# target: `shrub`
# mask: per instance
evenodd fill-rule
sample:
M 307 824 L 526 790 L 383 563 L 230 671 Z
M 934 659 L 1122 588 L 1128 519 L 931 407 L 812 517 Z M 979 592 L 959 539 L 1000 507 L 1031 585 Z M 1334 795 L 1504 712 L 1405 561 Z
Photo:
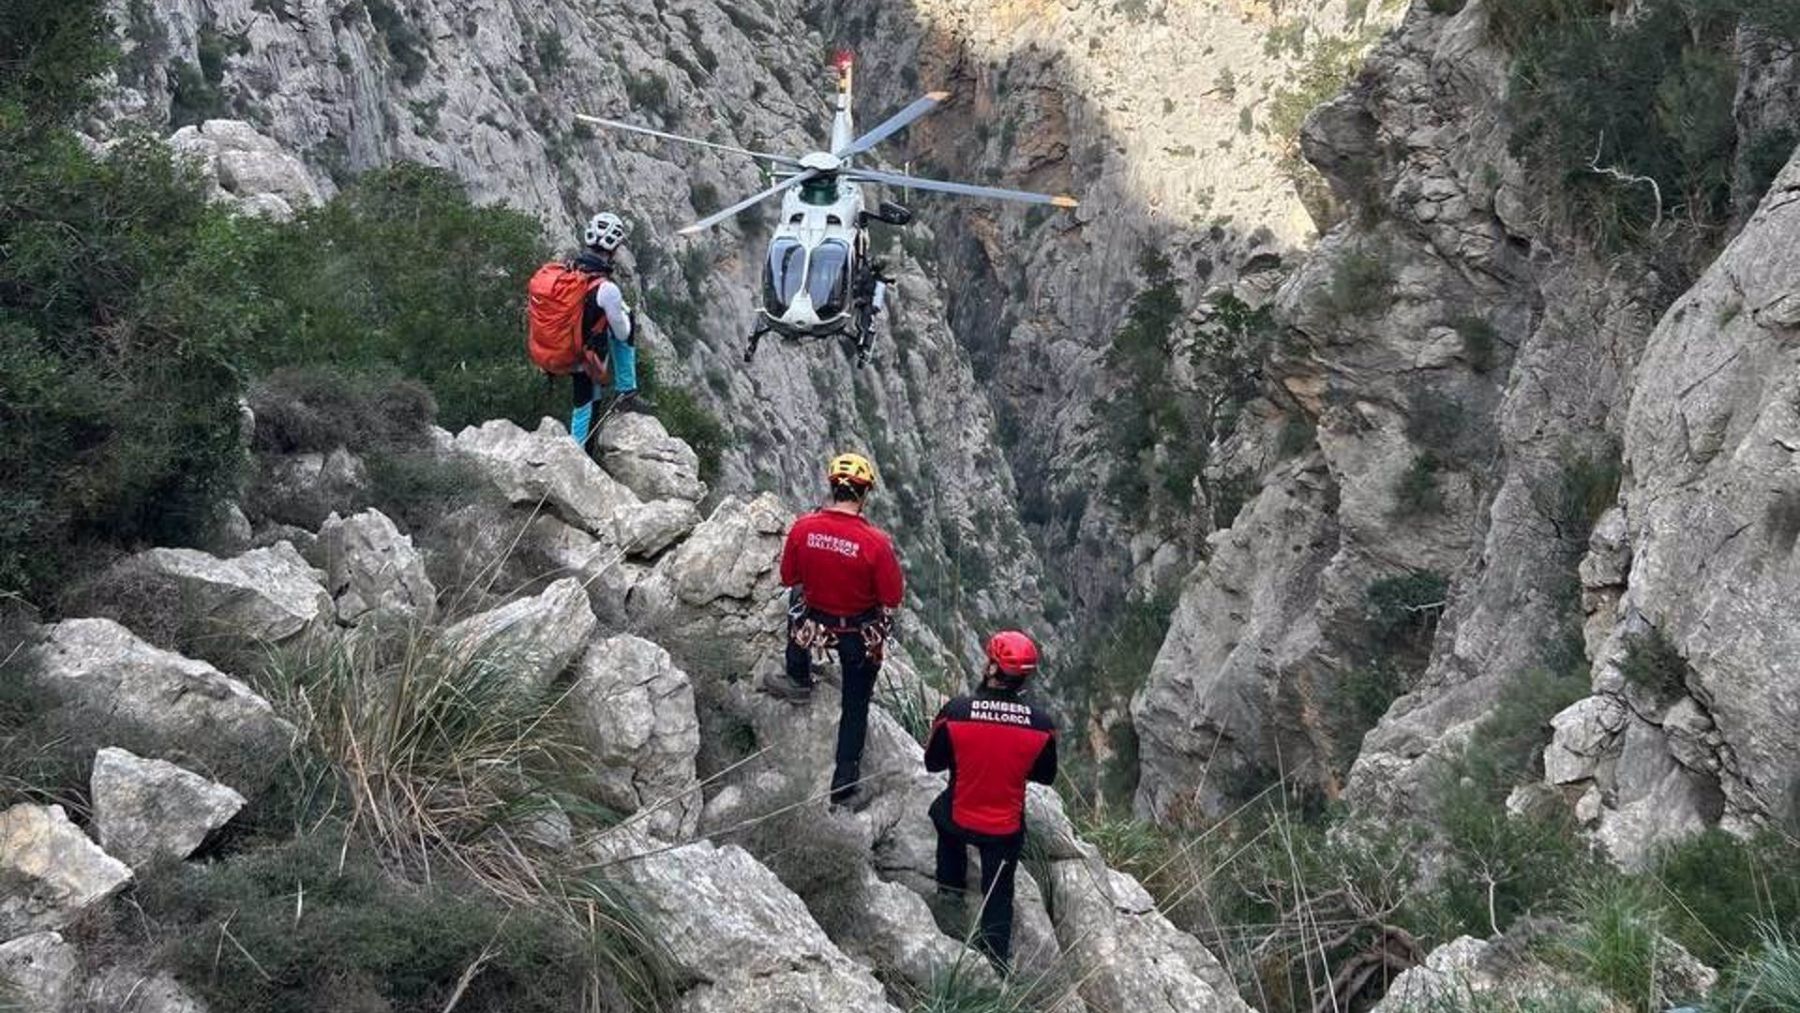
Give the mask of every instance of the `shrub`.
M 424 36 L 413 23 L 410 15 L 399 8 L 390 0 L 364 0 L 371 24 L 389 56 L 400 68 L 402 81 L 409 86 L 418 84 L 428 66 L 428 43 Z
M 1455 466 L 1470 457 L 1476 428 L 1471 425 L 1468 411 L 1454 398 L 1434 388 L 1418 386 L 1409 393 L 1406 407 L 1405 432 L 1410 441 L 1432 456 L 1438 466 Z
M 669 86 L 664 78 L 650 70 L 640 73 L 629 73 L 625 76 L 624 85 L 628 101 L 635 108 L 666 117 L 672 115 Z
M 106 544 L 193 544 L 203 539 L 214 518 L 214 503 L 234 486 L 243 460 L 235 437 L 237 360 L 266 305 L 257 280 L 239 269 L 244 225 L 208 206 L 200 182 L 156 142 L 130 139 L 98 162 L 66 133 L 28 140 L 7 127 L 0 145 L 0 317 L 0 465 L 7 487 L 0 494 L 0 587 L 41 595 L 63 583 L 83 550 Z
M 557 796 L 574 794 L 589 761 L 575 741 L 557 697 L 526 689 L 518 669 L 533 662 L 510 652 L 441 644 L 433 631 L 411 628 L 367 633 L 351 641 L 279 653 L 252 680 L 300 729 L 290 780 L 289 813 L 264 813 L 262 820 L 302 829 L 352 809 L 362 816 L 355 824 L 384 857 L 410 870 L 453 869 L 461 875 L 503 884 L 531 877 L 531 864 L 506 838 L 483 833 L 500 821 L 525 819 L 550 807 Z
M 1736 78 L 1733 28 L 1742 21 L 1800 37 L 1793 5 L 1766 0 L 1708 0 L 1698 3 L 1659 2 L 1614 25 L 1599 0 L 1503 0 L 1489 6 L 1489 32 L 1517 54 L 1507 105 L 1516 125 L 1509 144 L 1529 165 L 1564 181 L 1562 200 L 1566 214 L 1593 239 L 1612 249 L 1645 239 L 1657 221 L 1680 222 L 1708 233 L 1732 213 L 1737 140 L 1733 111 Z M 1761 195 L 1744 186 L 1734 199 L 1751 202 Z
M 1453 321 L 1452 325 L 1462 342 L 1464 355 L 1471 369 L 1478 374 L 1485 374 L 1493 368 L 1498 334 L 1496 329 L 1487 319 L 1477 316 L 1463 316 Z
M 1333 262 L 1330 282 L 1320 293 L 1320 304 L 1323 311 L 1334 319 L 1369 315 L 1386 308 L 1391 301 L 1395 279 L 1387 261 L 1387 251 L 1380 249 L 1360 249 L 1347 251 Z
M 527 278 L 546 257 L 537 220 L 517 211 L 474 205 L 463 185 L 446 172 L 413 164 L 365 173 L 327 205 L 304 213 L 290 226 L 269 228 L 252 268 L 270 291 L 274 321 L 252 350 L 251 364 L 266 371 L 293 364 L 405 376 L 425 384 L 437 402 L 442 426 L 454 430 L 492 418 L 508 418 L 530 428 L 544 415 L 561 415 L 568 403 L 522 355 L 519 307 Z
M 1428 646 L 1447 599 L 1448 580 L 1444 575 L 1431 571 L 1417 572 L 1374 580 L 1366 590 L 1365 617 L 1372 635 L 1383 641 L 1408 643 L 1414 646 Z
M 1782 1013 L 1800 1008 L 1800 944 L 1794 936 L 1764 925 L 1760 947 L 1734 968 L 1731 976 L 1734 999 L 1729 1008 L 1736 1013 Z
M 67 123 L 91 101 L 96 82 L 115 56 L 108 43 L 110 28 L 105 0 L 12 0 L 0 25 L 0 65 L 8 69 L 0 79 L 0 127 L 9 150 L 15 142 L 14 131 L 30 135 Z
M 1691 670 L 1678 648 L 1660 629 L 1651 628 L 1648 632 L 1629 638 L 1626 643 L 1625 655 L 1620 664 L 1620 670 L 1626 681 L 1662 699 L 1676 698 L 1685 694 Z
M 642 933 L 631 939 L 582 931 L 571 918 L 527 907 L 506 908 L 483 899 L 452 878 L 420 886 L 392 880 L 364 851 L 329 834 L 304 837 L 271 849 L 213 862 L 162 866 L 141 877 L 131 896 L 133 913 L 117 908 L 111 935 L 132 940 L 145 927 L 164 942 L 156 956 L 211 1008 L 270 1013 L 337 1013 L 344 1010 L 378 1009 L 412 1013 L 458 1008 L 553 1012 L 580 1009 L 595 987 L 650 1003 L 672 997 L 655 950 Z M 619 952 L 634 954 L 639 981 L 620 977 Z
M 1403 517 L 1442 513 L 1445 505 L 1442 491 L 1438 484 L 1439 465 L 1435 457 L 1428 453 L 1416 455 L 1412 463 L 1396 483 L 1395 494 L 1397 513 Z
M 422 445 L 437 409 L 429 391 L 416 381 L 375 373 L 353 373 L 335 366 L 298 366 L 280 368 L 250 385 L 245 397 L 255 416 L 253 447 L 267 453 L 328 452 L 341 446 L 357 454 Z
M 1296 413 L 1288 415 L 1285 419 L 1276 441 L 1276 451 L 1278 456 L 1284 459 L 1298 456 L 1315 447 L 1317 438 L 1316 425 L 1309 417 Z
M 1766 926 L 1791 933 L 1800 929 L 1800 843 L 1771 831 L 1745 841 L 1715 827 L 1668 847 L 1657 856 L 1653 876 L 1670 897 L 1668 933 L 1707 965 L 1724 968 L 1737 955 L 1754 951 Z
M 1554 486 L 1547 494 L 1534 494 L 1538 510 L 1548 519 L 1571 553 L 1583 552 L 1594 524 L 1617 500 L 1623 469 L 1616 443 L 1609 443 L 1596 452 L 1578 454 L 1566 449 Z
M 1582 891 L 1575 902 L 1571 928 L 1565 941 L 1566 955 L 1584 981 L 1597 985 L 1632 1009 L 1648 1009 L 1657 996 L 1655 967 L 1661 930 L 1661 910 L 1643 883 L 1619 877 L 1609 877 Z

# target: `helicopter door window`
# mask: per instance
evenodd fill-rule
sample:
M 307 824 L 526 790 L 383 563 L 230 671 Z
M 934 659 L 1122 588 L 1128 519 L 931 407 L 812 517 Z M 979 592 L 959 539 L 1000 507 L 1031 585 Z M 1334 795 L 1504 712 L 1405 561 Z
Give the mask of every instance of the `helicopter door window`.
M 771 243 L 766 268 L 764 297 L 766 310 L 776 316 L 783 315 L 802 285 L 807 260 L 805 248 L 794 239 L 780 238 Z
M 819 317 L 823 320 L 844 313 L 848 286 L 849 247 L 843 241 L 829 240 L 819 244 L 812 252 L 807 277 L 807 290 Z

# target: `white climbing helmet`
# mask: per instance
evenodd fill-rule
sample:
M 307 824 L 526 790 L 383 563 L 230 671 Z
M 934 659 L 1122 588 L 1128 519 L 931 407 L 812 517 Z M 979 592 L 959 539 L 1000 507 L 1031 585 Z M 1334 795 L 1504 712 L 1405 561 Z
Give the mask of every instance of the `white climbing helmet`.
M 619 216 L 610 212 L 603 212 L 594 215 L 587 224 L 584 237 L 585 244 L 589 247 L 608 252 L 616 250 L 629 234 L 629 228 Z

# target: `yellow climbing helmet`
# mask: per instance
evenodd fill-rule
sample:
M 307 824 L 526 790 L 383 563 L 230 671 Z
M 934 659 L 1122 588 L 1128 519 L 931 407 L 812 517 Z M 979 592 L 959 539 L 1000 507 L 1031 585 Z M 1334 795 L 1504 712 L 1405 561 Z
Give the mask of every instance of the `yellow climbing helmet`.
M 827 470 L 827 479 L 830 484 L 847 483 L 866 489 L 874 486 L 876 479 L 874 468 L 867 458 L 855 453 L 844 453 L 832 458 Z

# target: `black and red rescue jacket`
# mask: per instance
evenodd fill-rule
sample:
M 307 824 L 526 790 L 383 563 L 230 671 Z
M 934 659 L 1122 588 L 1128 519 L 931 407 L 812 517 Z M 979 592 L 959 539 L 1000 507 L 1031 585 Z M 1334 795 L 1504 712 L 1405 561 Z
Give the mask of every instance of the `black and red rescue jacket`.
M 940 828 L 975 842 L 998 842 L 1023 834 L 1027 781 L 1052 785 L 1057 771 L 1055 725 L 1048 715 L 1013 692 L 983 688 L 975 694 L 956 697 L 942 708 L 934 721 L 924 757 L 928 771 L 950 770 L 949 788 L 932 804 L 932 816 Z

